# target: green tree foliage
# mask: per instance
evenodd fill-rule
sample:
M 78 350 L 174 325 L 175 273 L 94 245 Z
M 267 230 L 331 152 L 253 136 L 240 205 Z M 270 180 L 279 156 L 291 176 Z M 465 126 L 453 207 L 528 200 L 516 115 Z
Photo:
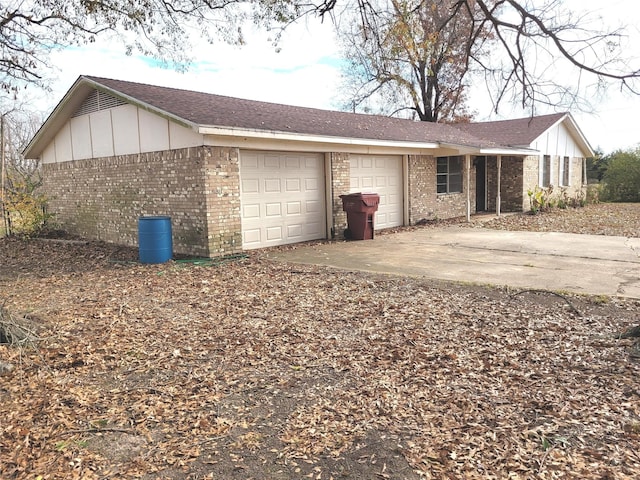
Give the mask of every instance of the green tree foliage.
M 52 218 L 46 211 L 47 197 L 38 190 L 42 184 L 42 179 L 39 161 L 24 158 L 21 153 L 26 144 L 35 133 L 42 119 L 39 115 L 26 113 L 23 109 L 2 115 L 0 122 L 0 130 L 2 137 L 0 144 L 4 149 L 3 161 L 0 177 L 0 229 L 4 234 L 30 236 L 38 234 Z
M 21 172 L 13 168 L 9 168 L 6 174 L 3 204 L 5 217 L 3 228 L 8 235 L 33 236 L 38 234 L 49 225 L 53 217 L 47 210 L 48 198 L 42 193 L 37 191 L 41 183 L 38 172 L 26 176 Z
M 471 56 L 481 57 L 489 52 L 480 38 L 469 46 L 474 28 L 474 16 L 479 15 L 479 11 L 470 12 L 463 10 L 454 18 L 450 18 L 456 0 L 391 0 L 385 10 L 381 6 L 375 23 L 362 23 L 358 17 L 353 18 L 348 27 L 342 29 L 341 34 L 348 66 L 345 70 L 345 81 L 349 107 L 355 110 L 364 105 L 384 113 L 395 114 L 405 111 L 422 121 L 468 121 L 472 115 L 466 107 L 466 85 L 465 80 Z M 487 29 L 481 39 L 489 40 L 490 34 Z
M 586 165 L 588 183 L 597 183 L 601 182 L 608 165 L 609 157 L 604 155 L 601 149 L 596 149 L 595 156 L 591 158 L 587 158 L 587 167 Z
M 608 165 L 602 180 L 603 185 L 600 198 L 604 201 L 617 202 L 640 202 L 640 147 L 628 150 L 619 150 L 613 153 L 608 156 Z

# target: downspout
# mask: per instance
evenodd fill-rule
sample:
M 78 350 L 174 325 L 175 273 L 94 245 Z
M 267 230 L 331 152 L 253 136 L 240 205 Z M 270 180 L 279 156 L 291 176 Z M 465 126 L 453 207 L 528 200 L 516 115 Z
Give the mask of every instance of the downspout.
M 466 210 L 467 222 L 471 222 L 471 208 L 470 185 L 470 169 L 471 159 L 469 154 L 465 155 L 466 165 L 466 188 L 467 196 L 466 201 L 467 205 L 466 206 Z
M 501 214 L 501 171 L 502 159 L 502 155 L 497 155 L 497 186 L 496 209 L 496 213 L 499 218 Z

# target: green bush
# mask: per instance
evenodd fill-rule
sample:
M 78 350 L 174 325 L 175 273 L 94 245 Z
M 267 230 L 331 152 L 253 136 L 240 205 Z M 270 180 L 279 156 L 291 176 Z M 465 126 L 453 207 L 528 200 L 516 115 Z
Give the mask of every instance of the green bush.
M 600 194 L 601 201 L 616 202 L 640 202 L 640 147 L 635 149 L 623 151 L 619 150 L 609 156 L 608 166 L 602 180 L 602 188 Z
M 39 184 L 32 182 L 30 177 L 19 175 L 9 170 L 8 181 L 8 188 L 4 191 L 3 205 L 5 218 L 0 218 L 2 225 L 0 232 L 6 235 L 16 235 L 28 237 L 37 236 L 52 223 L 53 215 L 47 212 L 47 197 L 37 191 Z

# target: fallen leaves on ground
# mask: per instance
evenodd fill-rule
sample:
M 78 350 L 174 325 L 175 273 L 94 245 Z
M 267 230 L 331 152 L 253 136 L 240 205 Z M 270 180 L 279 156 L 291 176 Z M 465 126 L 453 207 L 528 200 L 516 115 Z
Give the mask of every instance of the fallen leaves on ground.
M 640 203 L 601 203 L 599 204 L 590 204 L 583 207 L 562 209 L 556 208 L 534 215 L 529 213 L 515 214 L 508 214 L 477 225 L 489 228 L 504 230 L 519 230 L 545 232 L 557 232 L 632 237 L 640 237 Z
M 639 301 L 566 296 L 488 288 L 268 262 L 258 252 L 229 262 L 140 265 L 134 262 L 136 252 L 102 244 L 79 244 L 7 239 L 0 241 L 0 300 L 12 313 L 28 320 L 39 341 L 34 348 L 0 345 L 0 359 L 17 366 L 8 376 L 0 377 L 0 477 L 9 479 L 108 478 L 176 479 L 411 478 L 537 478 L 640 478 L 640 390 L 637 383 L 640 364 L 628 353 L 633 341 L 615 336 L 638 322 Z

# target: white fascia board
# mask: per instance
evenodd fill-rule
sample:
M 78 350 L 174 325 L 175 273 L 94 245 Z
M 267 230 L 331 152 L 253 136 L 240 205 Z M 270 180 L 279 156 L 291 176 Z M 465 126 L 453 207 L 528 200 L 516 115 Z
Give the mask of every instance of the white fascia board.
M 315 135 L 263 130 L 208 126 L 200 126 L 198 131 L 200 134 L 231 137 L 248 137 L 252 138 L 289 141 L 344 145 L 364 146 L 387 147 L 391 147 L 403 149 L 436 149 L 440 147 L 440 143 L 426 142 L 418 142 L 368 139 Z
M 525 155 L 523 156 L 539 155 L 540 151 L 532 149 L 506 148 L 480 148 L 480 155 L 497 155 L 512 156 L 516 156 Z
M 595 152 L 592 147 L 590 143 L 571 114 L 568 114 L 566 117 L 570 124 L 570 128 L 577 137 L 578 143 L 582 143 L 582 145 L 588 157 L 595 157 Z
M 595 157 L 595 152 L 590 144 L 588 140 L 571 114 L 572 113 L 567 113 L 551 126 L 532 142 L 532 144 L 536 142 L 551 129 L 563 123 L 567 122 L 567 128 L 572 135 L 574 140 L 583 150 L 587 155 L 587 157 Z
M 539 153 L 538 150 L 510 147 L 491 147 L 471 146 L 451 144 L 441 144 L 441 146 L 452 149 L 457 150 L 458 154 L 483 155 L 535 155 Z
M 107 93 L 139 108 L 159 116 L 165 119 L 197 132 L 198 130 L 198 125 L 183 118 L 156 107 L 148 104 L 134 97 L 128 95 L 99 83 L 92 81 L 95 89 Z

